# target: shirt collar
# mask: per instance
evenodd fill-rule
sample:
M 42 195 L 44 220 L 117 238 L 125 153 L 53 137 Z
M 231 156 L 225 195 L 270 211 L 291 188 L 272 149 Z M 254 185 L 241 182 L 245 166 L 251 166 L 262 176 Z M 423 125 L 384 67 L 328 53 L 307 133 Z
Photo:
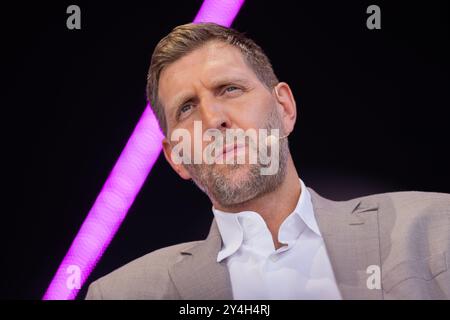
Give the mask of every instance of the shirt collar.
M 244 211 L 236 213 L 229 213 L 213 208 L 212 209 L 214 215 L 222 238 L 223 244 L 222 248 L 218 254 L 217 261 L 218 262 L 234 254 L 244 242 L 249 241 L 257 235 L 262 232 L 270 233 L 262 217 L 257 212 L 251 211 Z M 295 209 L 283 222 L 280 227 L 279 234 L 279 241 L 288 244 L 288 246 L 292 245 L 304 230 L 306 226 L 321 238 L 321 234 L 316 221 L 309 191 L 300 178 L 301 188 L 301 193 Z M 263 237 L 257 238 L 263 241 L 268 241 L 267 245 L 273 245 L 271 236 L 267 237 Z M 264 246 L 267 243 L 259 243 L 254 245 Z

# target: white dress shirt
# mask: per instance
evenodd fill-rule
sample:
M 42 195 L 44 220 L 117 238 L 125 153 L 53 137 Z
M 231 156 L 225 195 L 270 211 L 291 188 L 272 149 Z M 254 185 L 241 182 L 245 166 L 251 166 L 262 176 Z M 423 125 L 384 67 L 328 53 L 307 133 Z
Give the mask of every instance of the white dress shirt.
M 218 262 L 225 260 L 229 271 L 233 295 L 233 299 L 341 299 L 341 297 L 326 250 L 325 245 L 316 221 L 310 195 L 301 179 L 301 193 L 295 209 L 283 222 L 280 227 L 278 237 L 280 243 L 288 245 L 276 249 L 270 232 L 264 220 L 258 212 L 246 211 L 235 213 L 228 213 L 212 208 L 224 244 L 217 257 Z

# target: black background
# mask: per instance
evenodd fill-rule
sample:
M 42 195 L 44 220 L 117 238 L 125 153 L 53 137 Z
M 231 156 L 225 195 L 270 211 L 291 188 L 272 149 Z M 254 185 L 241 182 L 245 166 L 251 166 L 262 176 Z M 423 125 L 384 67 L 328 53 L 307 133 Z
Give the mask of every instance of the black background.
M 73 1 L 20 2 L 1 5 L 1 27 L 3 91 L 1 98 L 3 179 L 1 277 L 0 297 L 10 299 L 40 299 L 96 197 L 145 107 L 145 85 L 150 56 L 156 43 L 175 26 L 192 21 L 202 1 L 166 1 L 139 2 Z M 324 196 L 338 201 L 373 193 L 408 190 L 434 191 L 450 193 L 448 144 L 449 72 L 449 1 L 271 1 L 247 0 L 232 27 L 245 32 L 265 49 L 279 78 L 291 85 L 297 101 L 298 121 L 290 140 L 291 151 L 302 180 Z M 146 253 L 171 244 L 204 238 L 207 234 L 212 217 L 210 201 L 193 184 L 180 179 L 160 157 L 113 241 L 91 276 L 89 282 Z M 382 30 L 368 30 L 366 9 L 372 3 L 381 7 Z M 68 30 L 66 9 L 72 3 L 81 7 L 81 30 Z M 84 297 L 86 285 L 78 297 Z

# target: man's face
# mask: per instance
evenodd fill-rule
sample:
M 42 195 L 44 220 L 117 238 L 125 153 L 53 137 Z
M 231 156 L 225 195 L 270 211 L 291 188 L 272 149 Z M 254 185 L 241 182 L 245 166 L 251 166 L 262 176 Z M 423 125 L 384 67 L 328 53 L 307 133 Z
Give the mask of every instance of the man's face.
M 282 125 L 273 92 L 264 85 L 246 63 L 239 49 L 222 42 L 209 42 L 163 69 L 159 82 L 159 98 L 165 109 L 168 130 L 164 145 L 165 154 L 171 164 L 182 177 L 192 179 L 209 196 L 213 203 L 226 207 L 242 203 L 277 187 L 283 179 L 288 150 L 286 141 L 280 142 L 280 168 L 277 174 L 270 176 L 261 176 L 259 169 L 261 164 L 188 164 L 174 165 L 170 158 L 170 152 L 174 145 L 170 141 L 171 133 L 178 129 L 186 129 L 194 140 L 194 121 L 201 121 L 203 131 L 210 129 L 218 129 L 222 131 L 226 129 L 266 129 L 277 128 L 283 134 Z M 209 142 L 202 141 L 202 151 Z M 190 154 L 194 154 L 194 142 Z M 248 144 L 244 152 L 248 153 Z

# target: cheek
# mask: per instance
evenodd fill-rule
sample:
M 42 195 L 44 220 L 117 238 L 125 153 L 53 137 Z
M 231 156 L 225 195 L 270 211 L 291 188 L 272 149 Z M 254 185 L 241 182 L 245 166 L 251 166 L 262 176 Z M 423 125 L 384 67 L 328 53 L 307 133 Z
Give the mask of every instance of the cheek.
M 233 112 L 232 116 L 234 121 L 239 127 L 246 128 L 263 128 L 266 122 L 268 117 L 272 110 L 274 106 L 272 99 L 269 97 L 262 97 L 250 97 L 244 101 L 241 101 L 239 105 L 233 108 Z

